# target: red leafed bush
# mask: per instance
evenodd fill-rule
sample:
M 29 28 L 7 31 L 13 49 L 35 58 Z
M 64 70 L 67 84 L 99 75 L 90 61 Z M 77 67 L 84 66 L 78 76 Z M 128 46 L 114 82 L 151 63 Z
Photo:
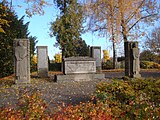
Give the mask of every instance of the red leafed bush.
M 96 104 L 94 104 L 89 102 L 87 103 L 81 103 L 78 105 L 74 106 L 70 105 L 67 107 L 62 109 L 61 112 L 56 113 L 55 115 L 54 113 L 53 119 L 56 120 L 66 120 L 70 119 L 77 120 L 112 120 L 112 116 L 110 108 L 102 103 Z

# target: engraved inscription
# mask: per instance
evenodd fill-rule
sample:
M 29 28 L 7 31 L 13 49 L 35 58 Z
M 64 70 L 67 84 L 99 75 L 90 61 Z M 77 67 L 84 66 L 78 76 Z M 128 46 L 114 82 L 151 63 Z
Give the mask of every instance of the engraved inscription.
M 66 61 L 65 66 L 65 71 L 66 75 L 68 73 L 92 73 L 96 72 L 96 65 L 95 61 Z

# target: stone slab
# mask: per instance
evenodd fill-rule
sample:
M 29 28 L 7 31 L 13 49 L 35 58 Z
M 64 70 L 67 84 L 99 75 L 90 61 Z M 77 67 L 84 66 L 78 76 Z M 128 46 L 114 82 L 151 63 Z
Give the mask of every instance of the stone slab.
M 91 57 L 96 59 L 96 67 L 97 71 L 100 71 L 101 69 L 101 47 L 99 46 L 92 46 L 90 50 L 90 55 Z
M 64 69 L 64 74 L 74 74 L 85 73 L 83 74 L 88 73 L 95 73 L 96 71 L 96 62 L 94 58 L 84 57 L 71 57 L 69 58 L 65 58 L 64 61 L 64 67 L 65 71 Z
M 14 60 L 14 67 L 15 79 L 15 83 L 18 84 L 30 83 L 30 41 L 27 39 L 15 39 L 14 42 L 14 53 L 15 51 Z
M 58 82 L 61 81 L 86 81 L 97 80 L 101 80 L 105 78 L 105 74 L 101 73 L 97 73 L 93 74 L 89 73 L 91 74 L 77 74 L 63 75 L 55 75 L 54 79 L 56 80 L 53 80 Z
M 46 46 L 37 46 L 37 50 L 38 60 L 37 66 L 38 72 L 38 76 L 41 77 L 48 77 L 48 47 Z

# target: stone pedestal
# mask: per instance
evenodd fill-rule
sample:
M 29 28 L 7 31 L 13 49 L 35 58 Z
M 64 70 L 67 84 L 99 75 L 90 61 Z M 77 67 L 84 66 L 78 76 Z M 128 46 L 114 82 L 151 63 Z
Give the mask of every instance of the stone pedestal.
M 101 47 L 99 46 L 92 46 L 90 49 L 90 57 L 97 59 L 96 60 L 96 69 L 97 71 L 101 71 L 102 68 L 101 63 Z
M 48 47 L 46 46 L 37 46 L 37 52 L 38 60 L 37 58 L 38 62 L 37 64 L 38 76 L 41 77 L 48 77 Z
M 30 41 L 27 39 L 15 39 L 14 42 L 14 51 L 15 53 L 14 62 L 15 60 L 14 64 L 15 62 L 14 67 L 15 65 L 14 69 L 15 68 L 14 72 L 15 70 L 15 81 L 17 84 L 26 83 L 30 83 Z
M 101 80 L 105 78 L 105 74 L 101 73 L 93 73 L 95 74 L 91 73 L 86 73 L 88 74 L 75 74 L 61 75 L 56 75 L 56 77 L 55 81 L 61 82 L 64 81 L 64 82 L 69 81 L 67 82 L 76 81 L 88 81 L 97 80 Z

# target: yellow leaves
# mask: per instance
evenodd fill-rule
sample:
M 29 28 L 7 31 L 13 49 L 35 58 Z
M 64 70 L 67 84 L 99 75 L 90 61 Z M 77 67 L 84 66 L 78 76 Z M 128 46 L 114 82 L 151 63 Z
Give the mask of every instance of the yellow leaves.
M 47 5 L 48 6 L 52 4 L 50 4 L 44 0 L 26 0 L 27 5 L 28 3 L 28 8 L 24 9 L 26 10 L 26 15 L 27 13 L 28 17 L 32 17 L 32 15 L 39 14 L 40 15 L 44 15 L 44 11 L 43 8 Z
M 107 50 L 103 50 L 103 56 L 104 62 L 105 62 L 110 59 L 109 55 L 109 51 Z
M 7 15 L 7 13 L 5 12 L 7 9 L 7 7 L 2 5 L 1 3 L 0 8 L 0 10 L 4 12 L 1 12 L 0 15 L 0 33 L 5 33 L 4 28 L 3 30 L 2 25 L 10 26 L 9 25 L 9 21 L 8 21 L 2 17 L 6 17 Z
M 5 32 L 1 27 L 0 25 L 0 33 L 5 33 Z
M 62 54 L 58 53 L 60 54 L 57 54 L 54 56 L 56 64 L 57 63 L 61 63 L 62 61 Z
M 32 60 L 34 64 L 37 64 L 37 56 L 35 55 L 33 55 Z

